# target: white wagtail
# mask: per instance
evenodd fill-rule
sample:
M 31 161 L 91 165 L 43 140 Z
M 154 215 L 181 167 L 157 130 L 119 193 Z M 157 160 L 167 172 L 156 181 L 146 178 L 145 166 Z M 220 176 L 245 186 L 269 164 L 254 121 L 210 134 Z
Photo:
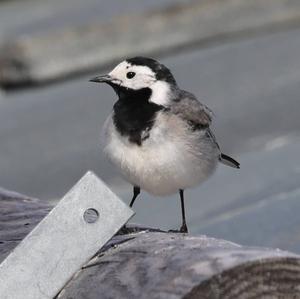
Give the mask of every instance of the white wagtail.
M 110 160 L 116 165 L 127 181 L 133 185 L 133 197 L 130 203 L 130 208 L 142 189 L 152 194 L 161 196 L 173 194 L 179 191 L 181 203 L 182 217 L 182 225 L 179 232 L 187 232 L 184 203 L 184 190 L 199 184 L 211 175 L 216 168 L 219 161 L 234 168 L 239 168 L 239 163 L 230 157 L 222 153 L 218 144 L 210 128 L 213 113 L 206 106 L 198 101 L 194 95 L 179 88 L 170 70 L 162 64 L 150 58 L 140 57 L 136 57 L 125 60 L 118 65 L 107 75 L 97 76 L 89 81 L 95 82 L 106 83 L 110 85 L 118 95 L 118 101 L 114 104 L 112 113 L 104 124 L 104 150 Z

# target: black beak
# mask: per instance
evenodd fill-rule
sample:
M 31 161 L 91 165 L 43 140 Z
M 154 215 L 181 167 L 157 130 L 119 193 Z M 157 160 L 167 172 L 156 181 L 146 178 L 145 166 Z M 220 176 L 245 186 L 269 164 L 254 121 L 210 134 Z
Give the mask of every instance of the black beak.
M 98 76 L 93 78 L 89 80 L 90 82 L 103 83 L 108 83 L 112 81 L 112 77 L 108 75 L 100 75 L 102 76 Z

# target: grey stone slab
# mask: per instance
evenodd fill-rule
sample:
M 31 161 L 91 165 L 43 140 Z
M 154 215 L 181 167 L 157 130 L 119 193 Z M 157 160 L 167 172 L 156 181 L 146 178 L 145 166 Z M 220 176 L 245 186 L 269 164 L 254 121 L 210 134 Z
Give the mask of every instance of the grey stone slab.
M 27 299 L 52 299 L 80 268 L 123 226 L 134 213 L 92 173 L 88 172 L 34 229 L 13 251 L 0 265 L 0 297 L 4 299 L 24 299 L 24 294 Z
M 223 298 L 265 298 L 266 292 L 273 298 L 296 298 L 299 293 L 300 271 L 299 255 L 277 249 L 242 246 L 225 240 L 212 238 L 202 235 L 192 235 L 166 232 L 138 225 L 126 225 L 88 262 L 70 279 L 55 298 L 81 299 L 116 298 L 162 298 L 166 299 Z M 16 193 L 0 190 L 0 256 L 0 262 L 12 248 L 7 236 L 15 240 L 17 245 L 33 227 L 40 214 L 46 212 L 46 205 L 37 200 L 33 200 Z M 61 247 L 59 243 L 46 262 L 55 256 L 55 251 Z M 24 216 L 30 225 L 23 226 Z M 22 253 L 22 259 L 26 252 Z
M 1 207 L 0 220 L 0 264 L 8 255 L 25 237 L 49 212 L 53 208 L 53 204 L 49 204 L 44 201 L 40 201 L 37 199 L 31 198 L 27 196 L 0 188 L 0 203 Z
M 138 233 L 115 237 L 110 244 L 116 244 L 101 252 L 92 260 L 65 287 L 57 299 L 72 299 L 125 298 L 189 299 L 198 298 L 205 299 L 234 298 L 262 298 L 266 292 L 275 299 L 282 295 L 286 298 L 297 298 L 300 275 L 299 256 L 284 251 L 262 248 L 244 247 L 224 240 L 220 240 L 204 236 L 190 236 L 185 234 L 155 233 L 146 231 Z

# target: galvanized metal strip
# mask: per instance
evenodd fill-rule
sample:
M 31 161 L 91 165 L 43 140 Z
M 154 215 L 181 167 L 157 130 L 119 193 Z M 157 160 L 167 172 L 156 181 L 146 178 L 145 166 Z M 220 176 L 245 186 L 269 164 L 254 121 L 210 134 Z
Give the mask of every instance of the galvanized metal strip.
M 0 299 L 51 299 L 57 294 L 73 275 L 84 264 L 134 215 L 133 211 L 129 208 L 98 178 L 92 172 L 88 172 L 64 197 L 58 204 L 0 265 Z

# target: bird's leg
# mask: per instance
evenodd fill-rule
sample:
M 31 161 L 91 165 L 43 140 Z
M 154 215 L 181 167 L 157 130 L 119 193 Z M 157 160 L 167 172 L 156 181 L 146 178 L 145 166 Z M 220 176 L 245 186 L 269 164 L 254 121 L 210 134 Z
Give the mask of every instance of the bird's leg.
M 129 205 L 130 207 L 131 209 L 133 205 L 135 200 L 140 193 L 140 187 L 134 186 L 133 189 L 133 196 L 131 201 Z M 120 230 L 118 234 L 127 234 L 131 233 L 130 228 L 129 229 L 126 225 L 126 223 Z
M 184 190 L 180 189 L 179 191 L 181 203 L 182 220 L 182 224 L 180 230 L 181 233 L 188 233 L 188 229 L 186 223 L 185 214 L 184 197 Z
M 133 189 L 133 196 L 129 206 L 130 206 L 130 209 L 133 205 L 135 200 L 140 193 L 140 187 L 134 186 Z

